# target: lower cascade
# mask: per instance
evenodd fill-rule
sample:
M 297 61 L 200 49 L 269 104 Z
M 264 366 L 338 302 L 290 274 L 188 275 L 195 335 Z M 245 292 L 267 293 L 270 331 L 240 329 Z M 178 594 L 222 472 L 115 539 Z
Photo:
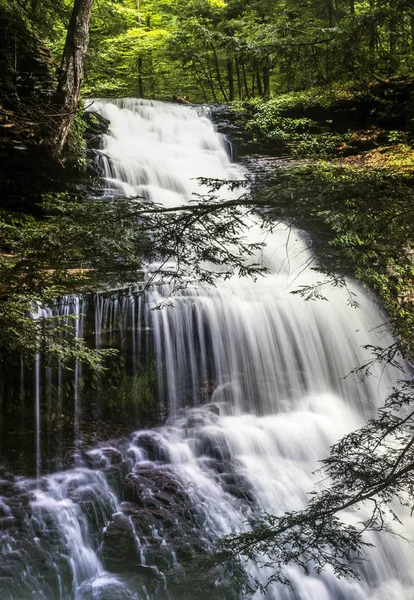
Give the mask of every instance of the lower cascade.
M 409 543 L 385 534 L 370 534 L 368 538 L 373 544 L 360 568 L 360 580 L 338 579 L 328 570 L 321 575 L 305 575 L 295 564 L 286 569 L 292 585 L 272 584 L 265 594 L 240 595 L 231 579 L 216 570 L 204 581 L 191 559 L 208 554 L 219 537 L 249 528 L 249 521 L 265 513 L 277 514 L 303 508 L 318 477 L 313 474 L 333 443 L 371 418 L 398 378 L 393 368 L 374 368 L 371 376 L 361 382 L 353 371 L 371 357 L 364 346 L 386 346 L 389 335 L 381 326 L 386 319 L 374 302 L 356 283 L 347 282 L 359 306 L 350 306 L 345 288 L 328 289 L 325 300 L 308 301 L 291 291 L 318 281 L 319 275 L 309 268 L 313 258 L 306 234 L 281 224 L 265 235 L 260 228 L 260 218 L 246 217 L 246 237 L 267 243 L 256 258 L 268 268 L 268 274 L 255 281 L 234 276 L 213 286 L 193 282 L 170 299 L 171 285 L 162 279 L 142 295 L 137 288 L 82 298 L 68 297 L 47 311 L 78 315 L 76 335 L 90 334 L 96 347 L 116 345 L 128 358 L 132 371 L 137 370 L 143 356 L 154 362 L 158 404 L 167 416 L 163 425 L 133 432 L 131 436 L 85 446 L 79 443 L 83 394 L 81 364 L 68 375 L 41 365 L 39 357 L 31 372 L 21 369 L 21 378 L 31 390 L 35 415 L 35 478 L 0 471 L 0 522 L 1 528 L 0 599 L 119 600 L 184 600 L 264 598 L 275 600 L 408 600 L 414 598 L 414 581 L 411 575 L 412 553 Z M 198 177 L 228 180 L 244 179 L 246 173 L 229 159 L 226 140 L 216 132 L 206 113 L 194 107 L 130 99 L 112 102 L 96 101 L 93 107 L 111 122 L 109 132 L 103 139 L 100 155 L 107 195 L 140 196 L 168 207 L 190 202 L 192 194 L 204 192 Z M 52 473 L 47 473 L 42 456 L 42 440 L 39 413 L 53 382 L 59 390 L 68 376 L 72 379 L 75 465 L 66 469 L 57 461 Z M 247 573 L 265 583 L 271 572 L 252 563 L 246 565 Z M 171 299 L 172 306 L 156 309 Z M 362 518 L 350 513 L 345 519 Z

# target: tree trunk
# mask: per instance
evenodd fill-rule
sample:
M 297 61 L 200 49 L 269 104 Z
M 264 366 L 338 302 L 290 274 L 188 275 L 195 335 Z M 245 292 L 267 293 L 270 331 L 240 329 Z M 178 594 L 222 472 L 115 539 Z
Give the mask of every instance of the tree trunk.
M 261 74 L 259 65 L 255 64 L 256 71 L 257 85 L 258 93 L 260 97 L 263 97 L 263 90 Z
M 411 23 L 411 46 L 413 52 L 414 50 L 414 9 L 411 13 L 410 21 Z
M 218 101 L 217 96 L 215 90 L 213 78 L 211 71 L 211 66 L 209 57 L 208 53 L 208 49 L 207 46 L 205 50 L 206 64 L 206 71 L 211 90 L 212 92 L 213 100 L 216 104 Z
M 329 27 L 334 27 L 335 25 L 335 11 L 334 7 L 333 0 L 326 0 L 326 2 L 328 21 Z
M 349 4 L 350 12 L 353 16 L 355 13 L 355 0 L 349 0 Z
M 397 51 L 397 44 L 398 40 L 397 29 L 397 20 L 395 15 L 391 15 L 389 22 L 389 44 L 390 64 L 393 71 L 396 70 L 398 64 Z
M 218 84 L 224 100 L 224 102 L 228 102 L 228 100 L 226 92 L 221 78 L 220 67 L 218 58 L 215 47 L 211 42 L 210 45 L 213 52 L 215 70 Z
M 84 60 L 89 40 L 89 26 L 92 8 L 94 0 L 75 0 L 69 25 L 61 63 L 57 89 L 54 98 L 53 104 L 56 114 L 53 118 L 53 124 L 49 133 L 47 143 L 52 153 L 58 158 L 61 154 L 79 104 L 81 86 L 83 75 Z
M 154 98 L 156 94 L 155 89 L 155 78 L 153 66 L 153 55 L 152 50 L 149 50 L 148 53 L 149 72 L 150 74 L 150 81 L 151 97 Z
M 203 94 L 204 100 L 207 104 L 209 102 L 209 98 L 204 86 L 203 81 L 199 74 L 198 70 L 194 68 L 194 65 L 192 69 L 192 71 L 194 78 L 201 90 Z M 199 66 L 202 68 L 202 65 Z
M 369 43 L 370 55 L 373 56 L 375 51 L 376 37 L 376 27 L 373 21 L 372 22 L 371 26 L 370 24 L 369 33 Z M 371 10 L 372 12 L 375 8 L 375 0 L 369 0 L 370 11 Z
M 137 63 L 138 77 L 138 90 L 139 96 L 140 98 L 144 98 L 144 92 L 143 71 L 143 61 L 142 56 L 139 56 L 138 59 Z
M 263 94 L 265 99 L 268 99 L 270 96 L 270 71 L 268 65 L 264 65 L 263 68 Z
M 231 57 L 226 59 L 227 76 L 228 82 L 229 98 L 230 102 L 234 100 L 234 79 L 233 64 L 233 60 Z
M 247 98 L 250 98 L 250 94 L 247 80 L 247 76 L 246 72 L 245 63 L 243 59 L 242 58 L 241 64 L 243 79 L 244 86 L 245 92 Z
M 243 98 L 243 91 L 241 78 L 240 73 L 239 60 L 237 57 L 235 61 L 236 65 L 236 69 L 237 83 L 238 94 L 239 100 L 242 100 Z

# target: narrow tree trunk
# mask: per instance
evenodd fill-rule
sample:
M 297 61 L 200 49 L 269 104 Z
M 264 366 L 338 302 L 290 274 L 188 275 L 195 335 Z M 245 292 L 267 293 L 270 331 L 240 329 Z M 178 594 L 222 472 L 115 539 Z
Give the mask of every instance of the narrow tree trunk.
M 397 43 L 398 39 L 397 30 L 397 23 L 396 19 L 394 15 L 392 15 L 389 22 L 389 44 L 390 64 L 394 70 L 397 66 L 398 62 L 397 55 Z
M 229 100 L 232 101 L 234 100 L 234 79 L 233 64 L 233 60 L 231 57 L 226 60 L 227 75 L 229 94 Z
M 236 63 L 236 68 L 237 84 L 239 100 L 242 100 L 243 98 L 243 91 L 240 73 L 239 61 L 236 57 L 235 65 Z
M 47 143 L 52 153 L 58 158 L 61 154 L 79 104 L 81 86 L 83 75 L 84 60 L 89 40 L 89 26 L 92 8 L 94 0 L 75 0 L 67 35 L 61 63 L 58 84 L 53 103 L 56 115 L 53 119 L 53 124 L 48 133 Z
M 138 93 L 140 98 L 144 98 L 144 92 L 143 69 L 143 59 L 141 54 L 137 60 L 138 87 Z M 141 7 L 140 0 L 136 0 L 136 8 L 138 12 L 137 20 L 138 22 L 138 26 L 141 27 L 141 15 L 140 11 Z
M 369 32 L 369 43 L 370 53 L 373 57 L 375 50 L 376 32 L 376 28 L 375 23 L 374 25 L 372 21 Z M 371 12 L 375 7 L 375 0 L 369 0 L 369 4 Z
M 270 71 L 268 65 L 264 65 L 263 68 L 263 94 L 264 98 L 268 99 L 270 96 Z
M 204 100 L 207 104 L 209 102 L 209 98 L 204 86 L 202 79 L 199 74 L 198 70 L 193 68 L 192 71 L 195 80 L 197 84 L 200 88 L 202 92 L 204 99 Z M 202 68 L 202 65 L 199 66 Z
M 259 66 L 255 62 L 256 75 L 257 81 L 257 85 L 258 95 L 261 97 L 263 97 L 263 92 L 262 79 Z
M 247 80 L 247 76 L 245 67 L 245 63 L 243 59 L 241 62 L 241 66 L 242 70 L 243 80 L 245 92 L 247 98 L 250 98 L 250 93 Z
M 221 78 L 220 67 L 218 57 L 216 51 L 216 50 L 213 44 L 211 44 L 211 48 L 213 52 L 214 59 L 214 63 L 216 74 L 218 84 L 224 100 L 224 102 L 228 102 L 228 100 L 226 92 Z
M 410 19 L 411 25 L 411 46 L 413 53 L 414 51 L 414 10 L 413 12 L 412 10 Z
M 138 77 L 138 88 L 139 96 L 140 98 L 144 98 L 144 92 L 143 71 L 143 60 L 142 56 L 139 56 L 138 59 L 137 63 Z
M 206 81 L 210 87 L 212 92 L 214 102 L 218 102 L 215 95 L 214 86 L 211 85 L 211 81 L 208 69 L 206 65 L 200 58 L 197 54 L 192 61 L 191 71 L 197 84 L 201 89 L 206 103 L 210 102 L 211 98 L 208 94 L 205 85 Z M 199 55 L 204 57 L 203 52 Z
M 353 16 L 355 13 L 355 0 L 349 0 L 349 4 L 350 12 Z
M 335 25 L 335 11 L 334 7 L 333 0 L 326 0 L 326 2 L 328 18 L 329 27 L 334 27 Z
M 150 79 L 151 97 L 154 98 L 156 94 L 155 89 L 155 78 L 153 66 L 153 55 L 152 50 L 148 50 L 148 61 L 149 65 Z
M 213 77 L 212 75 L 210 61 L 208 53 L 208 49 L 207 46 L 205 50 L 206 62 L 206 70 L 208 78 L 208 79 L 212 93 L 213 99 L 213 100 L 216 104 L 218 101 L 214 85 Z

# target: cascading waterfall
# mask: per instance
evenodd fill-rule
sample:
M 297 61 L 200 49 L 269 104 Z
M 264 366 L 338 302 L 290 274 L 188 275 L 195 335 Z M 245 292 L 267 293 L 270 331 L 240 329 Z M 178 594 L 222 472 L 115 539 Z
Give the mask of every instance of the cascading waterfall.
M 93 312 L 95 347 L 102 347 L 104 331 L 107 345 L 115 344 L 130 356 L 136 370 L 141 353 L 153 355 L 157 369 L 159 402 L 168 408 L 168 423 L 156 429 L 135 432 L 130 439 L 85 450 L 76 468 L 33 480 L 6 478 L 1 487 L 0 515 L 3 528 L 1 576 L 16 572 L 16 566 L 23 565 L 14 584 L 6 580 L 2 598 L 82 599 L 136 598 L 190 600 L 213 597 L 237 600 L 230 582 L 212 581 L 210 592 L 197 591 L 194 581 L 183 591 L 172 577 L 194 552 L 208 552 L 216 537 L 245 528 L 250 517 L 302 508 L 315 482 L 313 471 L 339 436 L 362 425 L 386 396 L 397 377 L 391 368 L 376 371 L 364 382 L 349 373 L 369 358 L 363 344 L 386 345 L 390 337 L 380 326 L 385 317 L 357 284 L 349 282 L 360 308 L 348 306 L 345 289 L 327 290 L 327 301 L 308 302 L 290 291 L 317 282 L 319 276 L 308 268 L 313 259 L 305 235 L 282 224 L 266 236 L 266 247 L 258 258 L 269 268 L 269 274 L 255 282 L 234 277 L 214 287 L 193 283 L 174 297 L 173 307 L 152 311 L 171 293 L 168 283 L 160 281 L 143 297 L 135 290 L 96 296 L 91 310 L 82 299 L 67 298 L 58 309 L 61 314 Z M 139 195 L 169 207 L 188 202 L 200 189 L 197 177 L 233 180 L 245 177 L 241 169 L 229 160 L 224 139 L 216 133 L 208 117 L 194 108 L 132 99 L 112 102 L 97 101 L 94 106 L 111 122 L 109 134 L 104 136 L 100 159 L 105 172 L 107 194 Z M 337 580 L 329 570 L 321 576 L 306 576 L 294 565 L 287 569 L 293 586 L 271 585 L 265 598 L 275 600 L 408 600 L 414 596 L 410 567 L 412 556 L 408 545 L 395 538 L 371 535 L 375 545 L 361 571 L 361 581 Z M 79 435 L 80 366 L 74 366 L 74 437 Z M 251 241 L 261 241 L 260 221 L 249 218 L 245 231 Z M 250 573 L 265 582 L 270 572 L 249 564 Z M 76 332 L 81 333 L 85 323 L 79 319 Z M 37 361 L 36 380 L 42 379 Z M 41 398 L 37 387 L 36 407 Z

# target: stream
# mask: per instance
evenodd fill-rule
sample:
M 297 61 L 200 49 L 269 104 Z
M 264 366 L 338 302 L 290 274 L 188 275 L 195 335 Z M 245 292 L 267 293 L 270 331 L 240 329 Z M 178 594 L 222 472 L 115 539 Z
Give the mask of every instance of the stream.
M 255 282 L 234 276 L 211 286 L 193 281 L 171 299 L 172 305 L 156 310 L 170 298 L 171 285 L 161 279 L 143 295 L 135 288 L 83 297 L 68 297 L 44 310 L 54 314 L 77 314 L 76 335 L 89 337 L 95 347 L 117 347 L 124 356 L 131 378 L 146 364 L 153 364 L 159 425 L 137 429 L 133 419 L 126 437 L 107 419 L 98 439 L 82 444 L 85 414 L 102 411 L 99 395 L 105 386 L 90 390 L 79 363 L 69 372 L 44 366 L 39 356 L 30 370 L 22 364 L 12 375 L 19 383 L 13 397 L 20 420 L 30 421 L 30 438 L 2 442 L 3 451 L 14 459 L 0 471 L 0 600 L 93 600 L 198 600 L 260 598 L 271 600 L 409 600 L 414 598 L 413 553 L 409 543 L 383 534 L 368 534 L 373 545 L 360 569 L 360 580 L 338 579 L 328 570 L 321 575 L 305 575 L 295 564 L 286 568 L 292 587 L 273 583 L 263 597 L 259 592 L 245 597 L 237 593 L 230 578 L 219 572 L 204 580 L 191 571 L 191 558 L 209 553 L 218 537 L 249 527 L 249 521 L 266 512 L 275 514 L 303 508 L 317 478 L 313 473 L 334 442 L 372 417 L 399 377 L 394 368 L 373 367 L 371 376 L 362 381 L 350 372 L 371 357 L 364 344 L 385 346 L 393 340 L 382 325 L 386 319 L 377 303 L 356 282 L 347 282 L 359 306 L 350 306 L 345 288 L 326 289 L 327 300 L 309 301 L 290 292 L 318 281 L 309 235 L 281 223 L 271 233 L 262 230 L 259 216 L 246 215 L 246 239 L 267 244 L 254 258 L 269 270 Z M 196 178 L 243 180 L 247 173 L 230 159 L 229 142 L 216 132 L 206 109 L 126 98 L 118 101 L 96 101 L 93 108 L 111 122 L 108 134 L 103 137 L 99 158 L 104 175 L 105 195 L 140 196 L 170 207 L 191 201 L 192 195 L 206 192 Z M 272 572 L 247 563 L 247 572 L 264 583 Z M 31 401 L 32 414 L 24 417 L 19 402 Z M 361 513 L 344 515 L 352 522 L 361 519 Z M 7 416 L 7 399 L 3 391 L 2 410 Z M 76 458 L 70 463 L 64 461 L 68 452 Z M 237 191 L 222 197 L 230 200 Z

